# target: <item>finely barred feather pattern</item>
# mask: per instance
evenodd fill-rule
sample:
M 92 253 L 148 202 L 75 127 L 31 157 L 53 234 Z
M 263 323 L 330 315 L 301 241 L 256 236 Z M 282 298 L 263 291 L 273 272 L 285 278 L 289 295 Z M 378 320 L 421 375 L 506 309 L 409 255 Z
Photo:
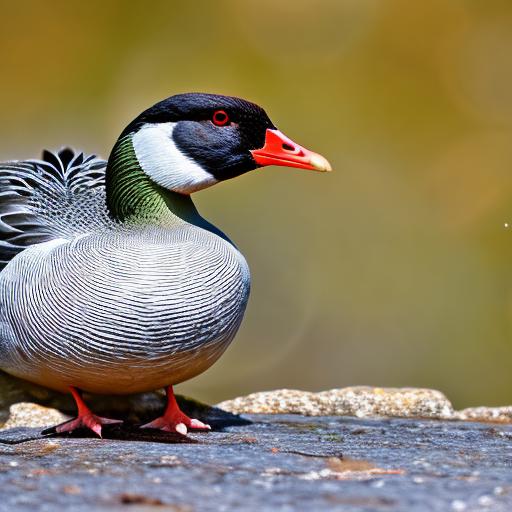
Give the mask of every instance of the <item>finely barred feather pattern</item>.
M 107 214 L 105 192 L 105 162 L 64 150 L 57 154 L 45 153 L 43 161 L 12 162 L 0 165 L 0 259 L 5 267 L 0 274 L 0 368 L 27 380 L 62 391 L 73 385 L 90 392 L 119 394 L 146 391 L 186 380 L 206 370 L 226 349 L 240 325 L 249 295 L 250 277 L 245 259 L 229 241 L 208 230 L 175 217 L 166 226 L 123 224 L 112 221 Z
M 50 382 L 52 388 L 61 389 L 73 384 L 85 390 L 101 393 L 123 393 L 144 391 L 187 379 L 203 371 L 221 355 L 238 329 L 249 294 L 249 273 L 244 259 L 234 247 L 220 238 L 193 226 L 184 226 L 172 231 L 149 227 L 127 233 L 122 230 L 82 237 L 73 242 L 57 241 L 29 248 L 6 268 L 0 281 L 0 321 L 5 335 L 10 329 L 12 333 L 3 343 L 9 345 L 8 356 L 4 355 L 3 365 L 12 373 L 32 376 L 32 380 Z M 16 301 L 8 300 L 11 295 L 18 297 Z

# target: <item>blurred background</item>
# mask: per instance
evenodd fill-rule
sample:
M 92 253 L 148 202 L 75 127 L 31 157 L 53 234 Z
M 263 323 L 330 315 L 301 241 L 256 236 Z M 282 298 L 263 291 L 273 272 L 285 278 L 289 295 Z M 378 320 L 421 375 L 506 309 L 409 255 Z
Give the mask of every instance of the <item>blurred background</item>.
M 280 129 L 300 144 L 327 156 L 336 171 L 328 175 L 281 168 L 266 168 L 194 195 L 200 212 L 227 233 L 245 254 L 252 271 L 253 289 L 245 321 L 233 345 L 214 367 L 177 390 L 211 402 L 255 391 L 284 387 L 317 390 L 358 384 L 432 387 L 444 391 L 458 407 L 481 404 L 494 405 L 512 402 L 512 5 L 511 1 L 443 0 L 412 2 L 405 0 L 234 0 L 182 2 L 167 0 L 148 2 L 102 1 L 2 2 L 2 29 L 0 33 L 0 160 L 40 156 L 40 149 L 70 145 L 106 157 L 118 134 L 135 115 L 160 99 L 179 92 L 206 91 L 240 96 L 262 104 Z

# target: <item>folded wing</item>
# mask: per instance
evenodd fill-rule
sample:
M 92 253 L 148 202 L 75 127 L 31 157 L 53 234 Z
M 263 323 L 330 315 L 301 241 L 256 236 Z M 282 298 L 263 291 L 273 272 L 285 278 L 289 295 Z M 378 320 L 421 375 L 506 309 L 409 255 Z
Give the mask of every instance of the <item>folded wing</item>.
M 44 150 L 42 160 L 15 161 L 0 163 L 0 270 L 16 255 L 32 245 L 59 238 L 72 239 L 78 236 L 107 227 L 112 224 L 106 208 L 105 193 L 105 172 L 106 162 L 93 155 L 87 156 L 67 148 L 55 153 Z

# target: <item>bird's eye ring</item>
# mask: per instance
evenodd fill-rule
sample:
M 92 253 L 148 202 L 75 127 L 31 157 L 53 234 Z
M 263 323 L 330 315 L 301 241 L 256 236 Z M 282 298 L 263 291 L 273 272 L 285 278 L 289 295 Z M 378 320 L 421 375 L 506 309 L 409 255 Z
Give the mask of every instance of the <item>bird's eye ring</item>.
M 218 110 L 214 112 L 212 119 L 213 124 L 217 126 L 224 126 L 229 123 L 229 117 L 227 113 L 223 110 Z

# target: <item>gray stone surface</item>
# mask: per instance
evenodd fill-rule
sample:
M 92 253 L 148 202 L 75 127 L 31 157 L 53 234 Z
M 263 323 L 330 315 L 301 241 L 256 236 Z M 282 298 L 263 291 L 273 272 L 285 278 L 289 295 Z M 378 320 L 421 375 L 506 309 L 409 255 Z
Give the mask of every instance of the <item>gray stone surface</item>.
M 91 438 L 86 431 L 68 436 L 41 435 L 41 427 L 58 423 L 75 410 L 70 398 L 3 377 L 0 371 L 0 443 L 0 512 L 13 510 L 72 511 L 119 510 L 220 511 L 225 510 L 284 511 L 303 510 L 363 512 L 376 511 L 482 511 L 499 512 L 512 510 L 512 427 L 511 407 L 492 408 L 480 407 L 455 412 L 447 397 L 435 390 L 358 387 L 337 389 L 316 393 L 294 390 L 281 390 L 258 393 L 219 404 L 229 411 L 269 413 L 242 417 L 178 396 L 178 400 L 184 411 L 211 424 L 214 432 L 186 436 L 139 429 L 132 424 L 149 420 L 158 414 L 166 401 L 160 392 L 128 397 L 86 397 L 94 412 L 128 420 L 127 425 L 104 427 L 104 439 Z
M 225 417 L 214 432 L 181 436 L 114 426 L 105 429 L 106 439 L 67 437 L 41 438 L 38 429 L 20 428 L 0 431 L 0 511 L 118 510 L 220 511 L 224 510 L 285 511 L 298 510 L 363 512 L 376 511 L 482 511 L 503 512 L 512 510 L 512 426 L 431 420 L 391 419 L 372 420 L 341 417 L 306 417 L 295 415 L 255 415 L 248 418 L 254 422 L 232 427 Z

